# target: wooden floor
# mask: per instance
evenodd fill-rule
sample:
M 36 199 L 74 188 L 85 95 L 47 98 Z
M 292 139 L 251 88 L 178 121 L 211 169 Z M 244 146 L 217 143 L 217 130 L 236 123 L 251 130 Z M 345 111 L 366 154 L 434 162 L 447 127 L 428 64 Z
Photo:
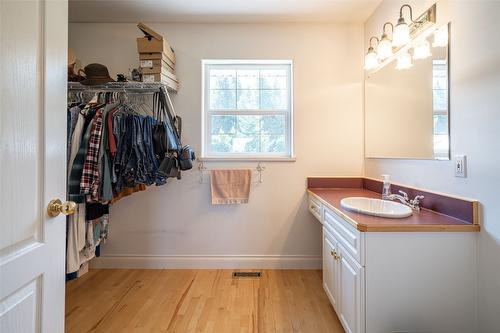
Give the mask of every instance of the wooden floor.
M 312 270 L 262 270 L 263 276 L 259 279 L 246 278 L 232 279 L 232 270 L 92 270 L 81 278 L 68 282 L 66 289 L 66 332 L 177 332 L 181 333 L 194 332 L 234 333 L 239 332 L 256 332 L 265 333 L 280 332 L 329 333 L 344 332 L 339 321 L 322 288 L 320 271 Z

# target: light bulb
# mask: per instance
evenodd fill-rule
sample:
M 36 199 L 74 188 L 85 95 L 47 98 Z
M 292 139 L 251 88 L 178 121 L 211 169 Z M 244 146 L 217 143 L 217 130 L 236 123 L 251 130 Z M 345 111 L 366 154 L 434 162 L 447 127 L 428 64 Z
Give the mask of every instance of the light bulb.
M 379 64 L 378 60 L 377 55 L 374 50 L 371 46 L 368 50 L 367 54 L 365 56 L 365 67 L 364 65 L 365 70 L 371 70 L 376 68 Z
M 431 56 L 432 55 L 430 51 L 430 45 L 428 41 L 424 40 L 416 44 L 414 48 L 413 59 L 425 59 Z
M 412 67 L 411 57 L 407 50 L 406 52 L 405 52 L 398 56 L 397 61 L 396 69 L 399 70 L 408 69 Z
M 438 29 L 434 32 L 434 38 L 432 46 L 435 47 L 446 47 L 448 44 L 448 29 L 446 24 Z
M 399 47 L 404 45 L 408 43 L 410 40 L 410 33 L 409 28 L 405 21 L 404 22 L 404 18 L 400 17 L 402 18 L 399 18 L 398 23 L 394 28 L 393 35 L 393 44 L 395 47 Z
M 392 49 L 392 43 L 390 39 L 389 40 L 385 34 L 382 37 L 382 38 L 377 47 L 377 51 L 378 57 L 381 60 L 388 58 L 393 54 Z

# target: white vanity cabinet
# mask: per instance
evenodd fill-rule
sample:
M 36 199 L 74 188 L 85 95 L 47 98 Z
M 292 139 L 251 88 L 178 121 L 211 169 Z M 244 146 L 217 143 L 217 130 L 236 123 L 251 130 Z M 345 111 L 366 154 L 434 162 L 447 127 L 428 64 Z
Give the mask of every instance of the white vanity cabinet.
M 346 332 L 353 333 L 430 332 L 470 333 L 475 331 L 475 233 L 465 232 L 363 232 L 357 229 L 356 224 L 344 218 L 341 210 L 326 203 L 317 196 L 309 194 L 310 212 L 322 223 L 323 263 L 323 287 Z
M 338 315 L 341 322 L 346 332 L 353 333 L 357 333 L 364 332 L 364 269 L 359 262 L 361 253 L 356 248 L 356 243 L 359 247 L 361 237 L 361 233 L 350 226 L 343 225 L 338 221 L 338 217 L 332 211 L 327 208 L 322 208 L 324 216 L 323 223 L 323 286 L 325 291 Z M 353 252 L 357 255 L 358 259 L 353 258 Z M 351 241 L 350 243 L 345 239 L 346 235 Z

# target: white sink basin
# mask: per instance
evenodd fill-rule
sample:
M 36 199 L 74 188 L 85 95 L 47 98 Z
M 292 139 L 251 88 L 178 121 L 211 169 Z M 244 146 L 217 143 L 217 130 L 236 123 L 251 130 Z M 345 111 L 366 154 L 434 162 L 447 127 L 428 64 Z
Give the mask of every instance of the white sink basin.
M 385 200 L 362 197 L 349 197 L 342 199 L 340 203 L 342 207 L 348 210 L 363 214 L 381 217 L 392 218 L 404 218 L 412 215 L 413 212 L 411 208 L 407 206 L 400 203 Z

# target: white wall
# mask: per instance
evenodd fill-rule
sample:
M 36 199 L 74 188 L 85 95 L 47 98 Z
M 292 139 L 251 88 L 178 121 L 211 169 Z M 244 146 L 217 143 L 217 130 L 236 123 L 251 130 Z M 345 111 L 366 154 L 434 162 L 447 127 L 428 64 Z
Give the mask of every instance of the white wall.
M 468 179 L 454 178 L 452 162 L 378 159 L 365 159 L 365 174 L 370 177 L 378 177 L 384 173 L 389 173 L 394 181 L 442 192 L 455 194 L 478 199 L 481 204 L 481 214 L 482 230 L 478 236 L 478 312 L 479 332 L 498 332 L 500 325 L 500 232 L 499 177 L 500 163 L 499 147 L 500 137 L 500 116 L 499 103 L 500 81 L 500 45 L 496 41 L 500 32 L 500 2 L 496 1 L 439 1 L 438 6 L 438 21 L 451 20 L 451 53 L 450 58 L 451 74 L 451 106 L 450 110 L 451 128 L 451 155 L 466 154 L 468 158 Z M 397 21 L 399 6 L 404 2 L 396 1 L 384 1 L 365 25 L 365 43 L 371 35 L 380 34 L 383 22 L 387 20 Z M 409 1 L 419 14 L 435 1 Z
M 151 24 L 155 29 L 166 36 L 175 49 L 177 58 L 176 73 L 181 83 L 178 95 L 173 98 L 176 110 L 184 119 L 184 143 L 192 145 L 198 153 L 201 146 L 201 58 L 263 59 L 294 59 L 294 97 L 296 162 L 264 164 L 267 168 L 263 174 L 264 183 L 253 187 L 249 205 L 210 206 L 209 183 L 199 184 L 198 170 L 184 173 L 181 182 L 173 180 L 166 186 L 151 189 L 124 199 L 112 207 L 110 238 L 103 251 L 108 258 L 106 265 L 117 264 L 118 256 L 125 256 L 119 263 L 139 266 L 147 262 L 154 266 L 177 262 L 179 267 L 190 261 L 193 266 L 220 265 L 220 259 L 228 260 L 228 266 L 242 264 L 248 266 L 278 265 L 299 266 L 318 265 L 321 251 L 321 227 L 308 212 L 306 204 L 306 176 L 324 175 L 361 175 L 363 160 L 362 84 L 363 80 L 363 25 L 305 24 Z M 113 76 L 138 65 L 135 39 L 140 34 L 134 24 L 69 24 L 69 44 L 84 64 L 95 62 L 107 64 Z M 245 166 L 255 169 L 256 163 L 227 163 L 227 167 Z M 249 261 L 233 260 L 232 255 L 250 256 Z M 198 258 L 205 255 L 216 258 Z

